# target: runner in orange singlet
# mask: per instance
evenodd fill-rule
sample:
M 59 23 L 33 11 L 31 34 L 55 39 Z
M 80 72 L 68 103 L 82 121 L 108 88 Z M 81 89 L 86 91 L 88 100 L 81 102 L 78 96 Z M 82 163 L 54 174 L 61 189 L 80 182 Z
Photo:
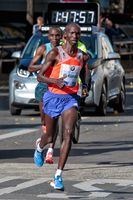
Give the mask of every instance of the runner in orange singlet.
M 44 94 L 43 101 L 43 108 L 45 115 L 46 128 L 46 132 L 41 137 L 40 143 L 38 143 L 34 154 L 34 161 L 37 166 L 40 167 L 44 164 L 44 146 L 53 141 L 53 138 L 55 133 L 55 129 L 58 117 L 61 115 L 63 124 L 63 128 L 64 136 L 62 144 L 60 148 L 60 155 L 57 169 L 54 178 L 54 185 L 53 185 L 55 189 L 63 189 L 64 187 L 62 177 L 62 173 L 70 151 L 72 143 L 72 138 L 74 133 L 74 129 L 77 119 L 78 101 L 78 97 L 77 93 L 79 88 L 78 79 L 79 74 L 83 85 L 83 94 L 88 95 L 86 86 L 85 81 L 85 66 L 86 62 L 89 58 L 89 55 L 83 52 L 77 48 L 77 44 L 80 37 L 80 26 L 75 23 L 71 23 L 66 26 L 65 33 L 66 42 L 63 46 L 59 46 L 53 49 L 47 54 L 45 62 L 39 73 L 38 77 L 38 81 L 47 83 L 49 90 Z

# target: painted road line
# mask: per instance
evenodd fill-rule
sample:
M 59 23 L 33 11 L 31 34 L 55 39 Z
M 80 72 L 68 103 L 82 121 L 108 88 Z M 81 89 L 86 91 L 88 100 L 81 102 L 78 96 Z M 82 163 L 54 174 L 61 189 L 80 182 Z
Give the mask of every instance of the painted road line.
M 8 132 L 10 133 L 0 135 L 0 140 L 4 140 L 5 139 L 14 137 L 18 136 L 23 135 L 34 132 L 36 131 L 35 127 L 34 129 L 23 129 L 11 132 Z
M 56 200 L 61 199 L 87 199 L 88 200 L 88 196 L 86 195 L 81 195 L 83 194 L 79 195 L 69 195 L 68 193 L 68 195 L 64 193 L 46 193 L 48 194 L 43 194 L 37 195 L 37 197 L 47 199 L 45 198 L 49 199 L 47 198 L 54 199 L 58 199 Z
M 82 192 L 79 194 L 69 194 L 67 191 L 62 193 L 52 193 L 36 194 L 37 197 L 46 199 L 79 199 L 83 198 L 83 199 L 105 198 L 111 196 L 109 195 L 113 195 L 114 190 L 112 190 L 112 187 L 115 187 L 115 192 L 116 194 L 122 191 L 123 193 L 127 193 L 126 192 L 127 187 L 131 192 L 133 185 L 133 180 L 121 179 L 88 179 L 85 181 L 83 181 L 79 183 L 71 185 L 71 186 L 87 192 L 83 194 Z M 0 179 L 0 183 L 16 179 L 23 179 L 21 180 L 25 182 L 19 184 L 15 186 L 14 185 L 9 187 L 1 188 L 0 191 L 0 195 L 8 194 L 21 190 L 26 189 L 30 187 L 34 187 L 43 183 L 45 183 L 49 181 L 49 179 L 47 178 L 38 178 L 30 180 L 24 181 L 22 176 L 8 176 L 4 178 L 2 178 Z M 104 186 L 104 185 L 106 185 L 105 189 Z M 111 185 L 113 184 L 114 186 Z
M 9 181 L 20 178 L 21 177 L 15 176 L 10 176 L 6 177 L 0 178 L 0 183 L 6 182 Z
M 37 195 L 37 197 L 44 198 L 44 199 L 47 198 L 60 199 L 68 199 L 68 196 L 66 194 L 62 193 L 63 194 L 57 193 L 49 193 L 45 194 Z
M 14 192 L 25 189 L 31 187 L 41 184 L 48 181 L 49 180 L 44 178 L 40 178 L 38 179 L 27 181 L 17 185 L 17 186 L 8 187 L 0 189 L 0 195 L 8 194 Z
M 113 193 L 108 190 L 110 192 L 105 192 L 107 191 L 107 187 L 105 190 L 102 188 L 101 187 L 100 189 L 100 185 L 109 184 L 113 184 L 119 189 L 116 189 L 116 192 L 119 191 L 123 190 L 129 187 L 133 187 L 133 181 L 131 180 L 112 179 L 88 179 L 87 181 L 81 182 L 77 184 L 74 184 L 73 186 L 84 191 L 89 192 L 91 193 L 88 196 L 88 197 L 103 198 L 107 197 Z M 99 186 L 95 186 L 97 183 Z M 120 188 L 120 186 L 123 186 L 123 188 Z

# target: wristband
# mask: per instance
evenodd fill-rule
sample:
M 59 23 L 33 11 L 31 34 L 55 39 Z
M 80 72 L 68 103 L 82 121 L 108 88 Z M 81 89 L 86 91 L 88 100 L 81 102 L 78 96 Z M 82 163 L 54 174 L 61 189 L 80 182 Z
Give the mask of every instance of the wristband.
M 84 88 L 87 88 L 88 87 L 87 84 L 83 83 L 85 84 L 82 84 L 83 89 Z

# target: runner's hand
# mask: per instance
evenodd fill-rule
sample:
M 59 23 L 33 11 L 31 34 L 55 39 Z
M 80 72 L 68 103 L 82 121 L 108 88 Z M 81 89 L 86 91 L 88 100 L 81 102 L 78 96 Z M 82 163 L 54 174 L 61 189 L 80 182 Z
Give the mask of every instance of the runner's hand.
M 85 97 L 89 95 L 87 88 L 83 88 L 82 91 L 82 97 Z
M 83 84 L 82 87 L 82 96 L 85 97 L 89 95 L 88 91 L 88 87 L 87 84 Z
M 61 88 L 63 88 L 65 85 L 65 81 L 64 80 L 67 76 L 68 75 L 64 75 L 64 76 L 58 79 L 57 80 L 56 85 Z

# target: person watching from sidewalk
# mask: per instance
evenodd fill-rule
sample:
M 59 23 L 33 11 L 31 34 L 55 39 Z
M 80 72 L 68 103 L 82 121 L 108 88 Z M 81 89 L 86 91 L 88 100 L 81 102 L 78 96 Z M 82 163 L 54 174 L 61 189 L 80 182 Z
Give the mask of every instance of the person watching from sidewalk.
M 33 29 L 32 32 L 33 34 L 37 34 L 41 35 L 42 33 L 42 26 L 44 26 L 44 20 L 42 16 L 38 16 L 37 19 L 37 23 L 33 25 Z
M 38 48 L 36 53 L 29 66 L 28 69 L 29 72 L 39 72 L 45 60 L 45 58 L 48 52 L 53 48 L 59 45 L 60 41 L 60 40 L 62 37 L 62 29 L 61 31 L 60 27 L 56 26 L 54 28 L 54 26 L 49 29 L 48 36 L 50 42 L 42 45 Z M 43 97 L 44 93 L 48 90 L 48 87 L 46 83 L 42 83 L 40 81 L 35 89 L 35 97 L 36 99 L 39 103 L 40 117 L 41 115 L 42 131 L 45 132 L 46 132 L 45 119 L 45 114 L 44 114 L 42 109 L 43 105 Z M 46 163 L 53 164 L 53 150 L 55 143 L 57 135 L 55 135 L 55 137 L 53 141 L 54 142 L 50 144 L 46 155 L 46 160 L 45 158 Z M 38 63 L 38 62 L 42 57 L 41 65 L 36 64 Z
M 113 45 L 113 38 L 116 37 L 120 36 L 122 33 L 123 35 L 123 33 L 118 24 L 114 24 L 111 19 L 110 20 L 107 16 L 105 19 L 105 32 L 109 39 L 112 45 Z
M 63 136 L 63 141 L 60 148 L 60 155 L 57 169 L 55 173 L 54 180 L 54 189 L 64 189 L 62 177 L 62 172 L 65 166 L 71 147 L 72 143 L 72 139 L 78 115 L 77 116 L 78 110 L 78 100 L 79 98 L 77 94 L 79 86 L 78 79 L 79 73 L 81 78 L 83 86 L 83 94 L 88 96 L 87 86 L 85 82 L 85 66 L 86 62 L 89 58 L 89 55 L 83 52 L 77 48 L 77 44 L 80 37 L 80 26 L 75 23 L 71 23 L 66 26 L 65 33 L 66 42 L 61 46 L 56 47 L 49 52 L 46 57 L 45 62 L 38 75 L 37 81 L 47 83 L 49 90 L 44 94 L 43 99 L 43 108 L 45 115 L 46 129 L 46 133 L 42 133 L 40 141 L 37 144 L 34 155 L 34 160 L 35 164 L 39 167 L 43 166 L 44 162 L 44 148 L 47 144 L 52 142 L 55 134 L 56 125 L 58 121 L 58 117 L 60 116 L 62 117 L 64 137 Z

